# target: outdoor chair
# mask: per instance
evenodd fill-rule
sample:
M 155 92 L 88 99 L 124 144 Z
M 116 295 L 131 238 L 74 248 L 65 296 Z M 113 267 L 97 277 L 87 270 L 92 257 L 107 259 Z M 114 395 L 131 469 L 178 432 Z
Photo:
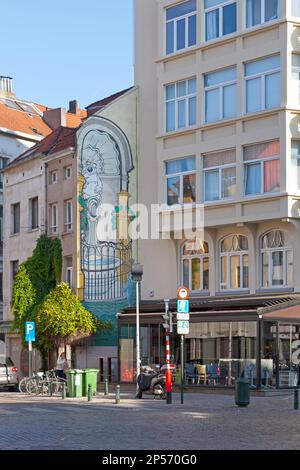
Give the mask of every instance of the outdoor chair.
M 195 370 L 195 365 L 191 363 L 186 363 L 185 366 L 185 373 L 186 383 L 188 384 L 190 379 L 191 382 L 190 383 L 194 384 L 196 381 L 197 375 L 196 377 Z
M 209 384 L 215 385 L 219 383 L 220 379 L 220 368 L 218 364 L 212 364 L 207 366 L 207 371 Z
M 207 380 L 207 376 L 206 367 L 207 366 L 198 364 L 196 365 L 197 375 L 197 384 L 200 384 L 201 380 L 203 380 L 203 383 L 206 384 Z

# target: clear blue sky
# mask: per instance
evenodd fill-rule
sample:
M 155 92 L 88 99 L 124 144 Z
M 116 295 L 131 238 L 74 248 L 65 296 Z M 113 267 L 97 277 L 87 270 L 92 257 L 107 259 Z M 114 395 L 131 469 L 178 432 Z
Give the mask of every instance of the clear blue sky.
M 10 0 L 1 2 L 0 41 L 0 75 L 12 76 L 14 89 L 18 97 L 47 105 L 51 107 L 68 106 L 69 100 L 77 99 L 81 107 L 129 86 L 133 85 L 133 0 Z

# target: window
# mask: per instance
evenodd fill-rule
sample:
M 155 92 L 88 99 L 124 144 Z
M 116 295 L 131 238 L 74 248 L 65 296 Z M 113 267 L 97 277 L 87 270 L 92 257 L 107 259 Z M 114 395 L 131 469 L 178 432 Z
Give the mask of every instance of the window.
M 293 97 L 293 102 L 298 105 L 300 104 L 300 55 L 298 54 L 292 54 L 292 83 L 293 89 L 292 87 Z M 300 6 L 300 1 L 299 4 Z
M 3 302 L 3 273 L 0 273 L 0 302 Z
M 278 18 L 278 8 L 279 4 L 278 0 L 246 0 L 246 27 L 248 28 L 267 22 L 274 20 Z
M 72 216 L 73 218 L 72 209 L 72 200 L 67 200 L 69 201 L 65 201 L 64 206 L 64 222 L 65 230 L 68 231 L 72 230 Z
M 29 228 L 33 230 L 33 229 L 37 229 L 39 227 L 38 214 L 38 197 L 36 197 L 29 200 L 29 219 L 30 217 L 29 224 Z
M 247 237 L 240 235 L 230 235 L 223 239 L 220 244 L 220 286 L 222 290 L 230 290 L 245 289 L 249 288 L 249 268 L 248 245 L 248 241 Z
M 252 195 L 266 193 L 274 193 L 280 191 L 280 143 L 278 139 L 276 141 L 249 146 L 244 148 L 244 157 L 245 195 Z
M 57 233 L 58 229 L 58 215 L 57 204 L 51 204 L 50 207 L 50 230 L 53 234 Z
M 168 132 L 194 125 L 196 124 L 196 77 L 191 79 L 182 81 L 172 84 L 166 86 L 166 131 Z
M 233 198 L 235 196 L 236 188 L 236 154 L 235 150 L 230 150 L 204 155 L 203 159 L 204 177 L 204 201 L 213 201 L 221 199 Z
M 212 40 L 226 35 L 232 33 L 236 32 L 237 28 L 237 13 L 236 2 L 231 0 L 204 0 L 205 10 L 205 35 L 206 41 Z
M 292 0 L 292 15 L 298 17 L 300 17 L 300 4 L 299 0 Z
M 294 178 L 294 182 L 293 189 L 300 190 L 300 141 L 294 140 L 291 143 L 291 148 L 292 166 L 293 170 L 292 173 Z
M 261 284 L 263 288 L 282 287 L 293 286 L 293 253 L 292 246 L 287 233 L 279 230 L 273 230 L 265 234 L 261 239 Z
M 14 234 L 19 234 L 20 232 L 20 203 L 16 203 L 11 206 L 11 218 L 12 216 L 11 223 L 11 233 Z
M 205 122 L 211 122 L 236 117 L 237 98 L 236 100 L 237 86 L 236 82 L 237 78 L 236 71 L 236 66 L 219 71 L 210 73 L 204 76 L 205 100 Z
M 196 43 L 197 32 L 196 19 L 196 0 L 190 0 L 178 5 L 166 9 L 166 53 L 169 54 L 195 45 Z
M 245 64 L 246 90 L 246 114 L 280 106 L 280 56 L 278 55 Z
M 64 175 L 65 179 L 71 179 L 72 175 L 72 166 L 68 166 L 64 168 Z
M 11 272 L 12 284 L 14 280 L 17 273 L 18 273 L 19 267 L 19 261 L 17 260 L 13 261 L 11 261 Z
M 170 161 L 166 163 L 166 194 L 167 204 L 170 206 L 180 204 L 194 203 L 196 199 L 196 178 L 195 157 L 188 157 L 183 159 Z
M 53 184 L 57 182 L 58 180 L 58 174 L 56 170 L 55 171 L 51 171 L 49 177 L 50 175 L 50 184 Z
M 209 248 L 207 242 L 196 243 L 195 239 L 184 243 L 182 250 L 182 279 L 183 285 L 187 286 L 192 291 L 207 291 L 209 288 Z
M 8 158 L 2 157 L 0 157 L 0 170 L 1 170 L 7 166 L 8 162 Z M 3 187 L 3 175 L 4 174 L 0 173 L 0 189 L 4 188 Z
M 72 290 L 72 274 L 73 270 L 72 265 L 72 257 L 67 257 L 65 258 L 66 274 L 66 282 Z

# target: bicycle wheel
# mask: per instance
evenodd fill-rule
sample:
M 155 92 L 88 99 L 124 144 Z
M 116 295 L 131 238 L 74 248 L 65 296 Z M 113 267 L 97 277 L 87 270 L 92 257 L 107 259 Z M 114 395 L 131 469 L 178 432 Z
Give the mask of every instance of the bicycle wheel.
M 28 394 L 33 395 L 38 395 L 40 392 L 38 382 L 35 378 L 28 378 L 26 385 L 26 389 Z
M 60 382 L 61 381 L 56 380 L 55 381 L 51 381 L 50 385 L 51 389 L 51 394 L 54 395 L 60 395 L 62 392 L 62 386 Z
M 27 390 L 27 383 L 29 379 L 29 377 L 23 377 L 20 381 L 18 385 L 19 389 L 20 392 L 23 393 L 28 393 Z

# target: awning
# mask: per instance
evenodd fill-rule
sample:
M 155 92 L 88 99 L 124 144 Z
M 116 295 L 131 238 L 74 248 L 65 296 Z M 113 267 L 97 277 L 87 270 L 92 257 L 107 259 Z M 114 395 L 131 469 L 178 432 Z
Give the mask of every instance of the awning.
M 265 313 L 262 316 L 265 321 L 275 321 L 286 322 L 290 323 L 291 322 L 300 322 L 300 305 L 295 305 L 297 306 L 293 306 Z

